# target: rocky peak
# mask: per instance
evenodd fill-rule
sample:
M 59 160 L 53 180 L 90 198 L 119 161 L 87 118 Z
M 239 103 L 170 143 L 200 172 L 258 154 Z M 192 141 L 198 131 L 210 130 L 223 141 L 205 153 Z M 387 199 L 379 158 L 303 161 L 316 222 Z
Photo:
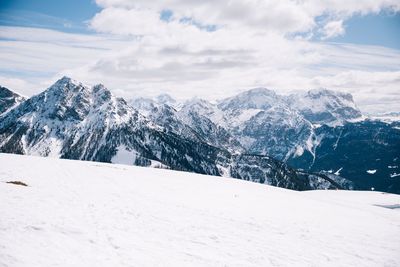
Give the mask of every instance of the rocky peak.
M 310 90 L 307 92 L 307 96 L 311 98 L 320 99 L 325 97 L 326 98 L 336 99 L 344 101 L 348 101 L 354 103 L 353 96 L 349 93 L 337 91 L 330 90 L 325 88 L 320 88 L 322 89 L 314 89 Z
M 348 120 L 359 118 L 362 114 L 354 102 L 352 95 L 348 93 L 340 92 L 324 89 L 315 89 L 307 92 L 290 95 L 287 99 L 289 105 L 298 110 L 305 118 L 313 123 L 326 124 L 340 124 Z
M 19 95 L 13 92 L 7 88 L 5 87 L 0 86 L 0 97 L 1 99 L 15 97 L 19 96 Z
M 83 85 L 79 82 L 76 81 L 69 77 L 65 76 L 55 82 L 52 86 L 50 86 L 48 90 L 72 90 L 78 87 L 83 87 Z
M 93 86 L 93 92 L 95 93 L 104 91 L 108 91 L 108 89 L 102 84 L 97 84 Z
M 274 91 L 264 88 L 256 88 L 244 92 L 232 97 L 222 100 L 218 105 L 219 108 L 223 110 L 248 109 L 267 109 L 281 102 L 281 97 L 277 95 Z
M 209 106 L 210 103 L 206 100 L 201 98 L 195 97 L 189 100 L 184 103 L 185 106 L 200 106 L 205 107 Z
M 162 95 L 158 95 L 155 100 L 159 104 L 163 104 L 172 105 L 176 103 L 177 101 L 169 95 L 167 94 L 160 94 Z
M 111 100 L 112 96 L 112 94 L 105 86 L 101 84 L 96 84 L 98 85 L 93 86 L 92 91 L 93 98 L 93 102 L 97 104 L 97 105 L 101 105 Z
M 7 112 L 11 109 L 15 107 L 20 103 L 25 100 L 23 97 L 15 93 L 7 88 L 0 86 L 0 115 Z
M 48 114 L 49 118 L 57 118 L 60 120 L 82 120 L 88 113 L 92 103 L 91 98 L 91 92 L 90 88 L 68 77 L 64 76 L 42 93 L 30 99 L 29 102 L 34 106 L 36 111 L 42 110 L 40 111 L 44 114 Z

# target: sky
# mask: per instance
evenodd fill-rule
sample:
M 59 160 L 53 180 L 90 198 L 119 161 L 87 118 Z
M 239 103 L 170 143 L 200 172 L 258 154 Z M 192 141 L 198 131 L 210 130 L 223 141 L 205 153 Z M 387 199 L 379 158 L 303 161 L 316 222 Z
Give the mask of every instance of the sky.
M 362 111 L 368 113 L 400 111 L 400 0 L 388 0 L 223 0 L 71 0 L 67 1 L 39 0 L 2 0 L 0 7 L 0 84 L 28 97 L 44 90 L 61 77 L 66 75 L 89 85 L 104 83 L 114 94 L 127 98 L 144 97 L 167 93 L 178 99 L 183 100 L 196 96 L 210 100 L 224 98 L 254 87 L 264 87 L 272 89 L 281 94 L 286 94 L 318 88 L 325 88 L 352 93 L 356 102 Z

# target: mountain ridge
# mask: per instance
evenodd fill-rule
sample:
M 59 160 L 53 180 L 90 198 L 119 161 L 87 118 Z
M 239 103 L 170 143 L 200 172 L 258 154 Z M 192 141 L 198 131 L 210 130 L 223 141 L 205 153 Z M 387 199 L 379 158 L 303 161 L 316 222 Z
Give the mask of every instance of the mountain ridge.
M 185 121 L 190 113 L 194 117 L 205 117 L 226 130 L 242 147 L 242 153 L 268 155 L 283 161 L 296 168 L 314 172 L 336 173 L 340 170 L 348 178 L 356 183 L 356 187 L 365 190 L 373 189 L 397 193 L 400 193 L 400 181 L 395 178 L 400 167 L 397 161 L 400 157 L 400 138 L 397 133 L 400 128 L 400 123 L 395 113 L 372 117 L 363 115 L 358 108 L 351 94 L 325 89 L 316 89 L 289 95 L 279 95 L 270 89 L 262 88 L 256 88 L 213 103 L 203 99 L 195 98 L 186 101 L 181 104 L 174 104 Z M 197 122 L 186 121 L 189 125 L 197 127 L 202 125 L 199 119 Z M 329 164 L 325 163 L 329 156 Z M 380 138 L 374 138 L 379 133 Z M 377 165 L 377 160 L 383 163 Z
M 45 91 L 28 99 L 12 110 L 0 120 L 0 152 L 46 156 L 104 162 L 122 162 L 142 166 L 164 167 L 173 169 L 220 176 L 226 176 L 260 182 L 292 189 L 300 190 L 338 188 L 335 184 L 327 182 L 323 177 L 319 177 L 317 183 L 312 175 L 301 175 L 284 163 L 280 163 L 269 157 L 254 157 L 250 155 L 237 155 L 224 148 L 221 144 L 230 144 L 229 135 L 226 140 L 219 138 L 219 143 L 213 143 L 211 139 L 203 140 L 210 133 L 198 131 L 199 127 L 195 127 L 198 136 L 187 138 L 177 131 L 183 129 L 179 123 L 177 127 L 168 128 L 163 126 L 171 123 L 171 120 L 165 120 L 164 125 L 160 125 L 142 115 L 127 103 L 124 99 L 113 96 L 111 92 L 102 85 L 88 87 L 67 77 L 63 77 Z M 201 122 L 214 126 L 216 136 L 221 137 L 224 130 L 205 118 L 201 117 Z M 168 117 L 175 116 L 175 109 L 169 109 L 170 114 L 164 111 L 162 115 Z M 350 188 L 351 186 L 343 182 L 343 187 Z M 176 123 L 181 122 L 175 118 Z M 211 127 L 205 127 L 206 131 Z

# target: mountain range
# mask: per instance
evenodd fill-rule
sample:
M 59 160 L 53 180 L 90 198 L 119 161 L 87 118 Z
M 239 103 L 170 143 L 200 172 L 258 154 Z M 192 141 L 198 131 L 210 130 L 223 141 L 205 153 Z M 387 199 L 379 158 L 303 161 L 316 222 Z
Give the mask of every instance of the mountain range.
M 355 104 L 351 95 L 324 89 L 286 96 L 278 95 L 272 90 L 257 88 L 214 103 L 196 98 L 181 103 L 167 95 L 160 95 L 154 99 L 138 98 L 129 101 L 116 97 L 101 84 L 90 87 L 64 76 L 43 92 L 28 99 L 24 98 L 4 87 L 0 87 L 0 152 L 54 157 L 71 159 L 118 163 L 163 168 L 236 178 L 298 190 L 343 188 L 348 189 L 373 189 L 390 192 L 400 193 L 400 185 L 398 175 L 398 159 L 400 148 L 399 123 L 365 119 Z
M 193 129 L 216 129 L 223 128 L 223 134 L 217 136 L 224 136 L 225 143 L 219 145 L 238 153 L 249 153 L 255 155 L 268 155 L 293 167 L 304 171 L 321 172 L 340 175 L 353 182 L 356 189 L 367 190 L 377 190 L 395 193 L 400 193 L 400 172 L 399 168 L 400 152 L 400 114 L 387 114 L 371 116 L 363 115 L 355 103 L 351 94 L 324 89 L 313 90 L 289 95 L 280 95 L 271 90 L 263 88 L 256 88 L 213 103 L 206 100 L 195 98 L 182 103 L 162 95 L 164 101 L 160 102 L 158 98 L 152 99 L 134 99 L 130 103 L 141 112 L 150 117 L 157 113 L 161 106 L 168 106 L 175 111 L 173 116 L 178 117 Z M 222 140 L 209 133 L 205 133 L 204 138 L 212 136 L 212 140 L 205 140 L 213 144 Z M 157 122 L 162 125 L 169 113 L 163 113 L 164 119 Z M 148 103 L 143 105 L 138 103 Z

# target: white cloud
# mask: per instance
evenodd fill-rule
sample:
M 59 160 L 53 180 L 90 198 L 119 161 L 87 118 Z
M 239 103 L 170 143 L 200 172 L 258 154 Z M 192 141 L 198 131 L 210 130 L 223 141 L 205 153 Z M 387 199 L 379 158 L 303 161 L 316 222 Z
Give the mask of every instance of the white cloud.
M 109 8 L 115 8 L 149 10 L 156 12 L 167 9 L 172 10 L 177 18 L 185 17 L 189 17 L 205 24 L 212 24 L 230 27 L 245 27 L 253 29 L 257 28 L 263 31 L 270 30 L 277 31 L 282 33 L 297 32 L 305 32 L 312 29 L 317 26 L 316 18 L 324 15 L 328 17 L 324 23 L 328 23 L 332 20 L 337 21 L 341 19 L 345 19 L 355 14 L 362 14 L 377 13 L 385 9 L 396 11 L 400 11 L 400 2 L 397 0 L 312 0 L 305 1 L 285 0 L 233 0 L 229 1 L 223 0 L 204 0 L 200 1 L 192 0 L 137 0 L 133 1 L 129 0 L 97 0 L 96 2 L 106 10 Z
M 121 49 L 131 42 L 125 37 L 120 37 L 104 35 L 90 35 L 65 33 L 52 30 L 33 28 L 0 26 L 0 60 L 2 63 L 0 67 L 1 78 L 0 83 L 25 95 L 30 96 L 41 91 L 57 78 L 61 72 L 67 69 L 83 66 L 100 58 L 114 55 L 116 50 Z M 22 78 L 25 82 L 21 83 Z
M 151 11 L 146 9 L 142 10 L 131 9 L 117 8 L 110 7 L 101 11 L 101 12 L 95 15 L 91 22 L 91 27 L 96 30 L 109 33 L 120 34 L 126 34 L 144 35 L 153 34 L 162 29 L 163 23 L 160 19 L 160 15 L 156 12 Z
M 134 1 L 115 1 L 101 0 L 96 2 L 107 9 L 116 7 L 130 9 L 152 10 L 156 12 L 167 9 L 172 10 L 177 18 L 189 17 L 204 24 L 217 24 L 222 26 L 235 27 L 241 27 L 246 26 L 273 30 L 286 31 L 301 31 L 309 29 L 314 23 L 312 18 L 308 15 L 304 9 L 293 1 L 284 0 L 274 1 L 245 0 L 239 1 L 208 0 L 198 1 L 171 0 L 159 1 L 148 1 L 144 0 Z
M 331 21 L 324 25 L 322 32 L 323 32 L 323 39 L 327 39 L 339 36 L 344 34 L 345 32 L 342 19 L 337 21 Z
M 17 93 L 23 96 L 25 96 L 25 93 L 20 93 L 22 92 L 26 92 L 26 88 L 30 86 L 29 83 L 22 79 L 15 78 L 11 78 L 5 77 L 0 76 L 0 85 L 4 87 L 8 88 Z
M 102 50 L 108 50 L 126 46 L 126 41 L 132 40 L 130 38 L 113 35 L 89 34 L 85 34 L 67 33 L 54 30 L 39 28 L 22 27 L 0 26 L 0 39 L 11 41 L 18 41 L 40 43 L 49 43 L 67 47 L 80 48 L 88 48 Z

